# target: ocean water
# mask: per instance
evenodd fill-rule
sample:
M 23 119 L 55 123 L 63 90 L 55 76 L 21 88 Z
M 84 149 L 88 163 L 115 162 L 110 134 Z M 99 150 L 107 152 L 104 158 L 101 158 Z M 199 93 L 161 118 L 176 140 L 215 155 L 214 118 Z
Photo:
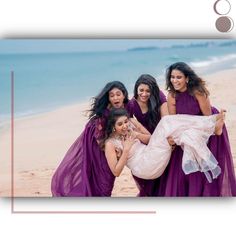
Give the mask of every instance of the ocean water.
M 31 115 L 52 110 L 61 106 L 90 100 L 90 98 L 98 94 L 107 82 L 115 80 L 122 81 L 126 86 L 131 95 L 132 94 L 134 83 L 141 74 L 147 73 L 153 75 L 157 80 L 158 84 L 163 85 L 165 81 L 164 77 L 166 68 L 173 63 L 180 61 L 188 63 L 195 69 L 198 74 L 202 75 L 215 72 L 219 70 L 234 68 L 236 67 L 236 41 L 229 41 L 217 43 L 207 43 L 179 45 L 174 45 L 162 48 L 154 47 L 133 48 L 121 51 L 74 52 L 52 53 L 32 53 L 0 54 L 0 123 L 10 118 L 11 98 L 10 75 L 13 70 L 14 74 L 15 117 L 19 117 Z

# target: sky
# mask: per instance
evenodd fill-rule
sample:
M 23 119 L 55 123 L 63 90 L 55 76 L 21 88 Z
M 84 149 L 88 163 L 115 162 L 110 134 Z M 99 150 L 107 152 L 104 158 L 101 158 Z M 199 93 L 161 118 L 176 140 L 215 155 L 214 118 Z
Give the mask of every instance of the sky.
M 127 50 L 128 48 L 139 47 L 146 47 L 150 46 L 163 47 L 167 47 L 175 44 L 186 44 L 202 42 L 209 41 L 217 41 L 212 39 L 204 40 L 195 40 L 191 39 L 187 40 L 180 40 L 162 39 L 70 39 L 66 40 L 60 39 L 14 39 L 6 39 L 4 40 L 0 40 L 0 54 L 13 53 L 40 53 L 66 52 L 75 52 L 108 51 Z

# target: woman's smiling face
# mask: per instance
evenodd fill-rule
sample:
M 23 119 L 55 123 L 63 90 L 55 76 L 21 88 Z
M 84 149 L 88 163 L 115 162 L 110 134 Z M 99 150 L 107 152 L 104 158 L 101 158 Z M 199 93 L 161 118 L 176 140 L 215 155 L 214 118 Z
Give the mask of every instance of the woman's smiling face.
M 120 117 L 116 120 L 114 128 L 115 128 L 115 131 L 117 135 L 126 135 L 128 131 L 129 125 L 129 120 L 127 116 L 122 116 Z
M 137 89 L 138 98 L 137 99 L 142 102 L 146 103 L 149 99 L 151 95 L 151 92 L 149 86 L 145 84 L 140 84 Z
M 176 91 L 183 92 L 187 90 L 187 86 L 188 78 L 180 71 L 175 69 L 173 70 L 172 70 L 170 79 L 173 86 Z

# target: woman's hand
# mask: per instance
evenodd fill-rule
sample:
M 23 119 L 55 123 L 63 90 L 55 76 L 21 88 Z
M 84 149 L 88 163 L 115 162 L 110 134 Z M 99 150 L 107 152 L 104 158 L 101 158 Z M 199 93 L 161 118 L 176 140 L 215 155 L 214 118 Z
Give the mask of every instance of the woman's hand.
M 137 137 L 140 133 L 136 130 L 131 130 L 129 133 L 129 135 L 133 137 L 135 139 L 139 138 Z
M 176 144 L 172 136 L 169 136 L 167 139 L 168 142 L 171 147 L 172 152 L 175 148 L 176 146 Z
M 170 146 L 176 145 L 176 144 L 172 136 L 168 136 L 170 137 L 167 137 L 167 140 Z
M 131 133 L 130 133 L 125 137 L 123 137 L 122 141 L 123 149 L 124 147 L 123 151 L 129 152 L 129 151 L 133 145 L 135 141 L 135 138 L 133 134 Z

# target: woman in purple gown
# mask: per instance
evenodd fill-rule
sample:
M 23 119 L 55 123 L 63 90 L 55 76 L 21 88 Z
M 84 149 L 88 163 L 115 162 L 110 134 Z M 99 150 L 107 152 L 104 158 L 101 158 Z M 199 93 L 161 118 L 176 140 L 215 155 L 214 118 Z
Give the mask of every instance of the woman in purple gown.
M 172 154 L 169 165 L 163 174 L 160 178 L 160 184 L 157 196 L 236 196 L 236 185 L 233 162 L 227 131 L 225 126 L 224 126 L 222 135 L 218 136 L 211 136 L 208 143 L 208 146 L 218 162 L 221 169 L 221 175 L 210 184 L 203 173 L 198 172 L 187 175 L 184 174 L 181 164 L 182 160 L 183 152 L 180 146 L 176 146 Z M 167 69 L 166 80 L 167 88 L 169 92 L 168 97 L 168 108 L 170 114 L 210 115 L 218 113 L 217 109 L 210 106 L 209 93 L 205 86 L 204 81 L 186 64 L 182 62 L 179 62 L 172 65 Z
M 154 77 L 147 74 L 142 74 L 138 79 L 135 84 L 134 89 L 134 96 L 129 102 L 127 108 L 131 116 L 133 116 L 152 134 L 160 120 L 163 115 L 168 115 L 168 111 L 166 98 L 162 91 L 160 90 Z M 139 196 L 143 197 L 146 196 L 154 196 L 158 188 L 159 184 L 159 179 L 149 180 L 142 179 L 135 176 L 133 176 L 140 191 Z
M 114 81 L 107 84 L 103 89 L 98 96 L 95 97 L 90 111 L 89 120 L 85 127 L 85 129 L 70 148 L 59 166 L 53 176 L 51 186 L 52 195 L 57 197 L 62 196 L 74 197 L 79 196 L 111 196 L 112 189 L 115 181 L 115 177 L 110 170 L 104 153 L 100 148 L 98 142 L 103 136 L 104 129 L 110 108 L 120 108 L 125 106 L 128 102 L 128 93 L 124 85 L 118 81 Z

